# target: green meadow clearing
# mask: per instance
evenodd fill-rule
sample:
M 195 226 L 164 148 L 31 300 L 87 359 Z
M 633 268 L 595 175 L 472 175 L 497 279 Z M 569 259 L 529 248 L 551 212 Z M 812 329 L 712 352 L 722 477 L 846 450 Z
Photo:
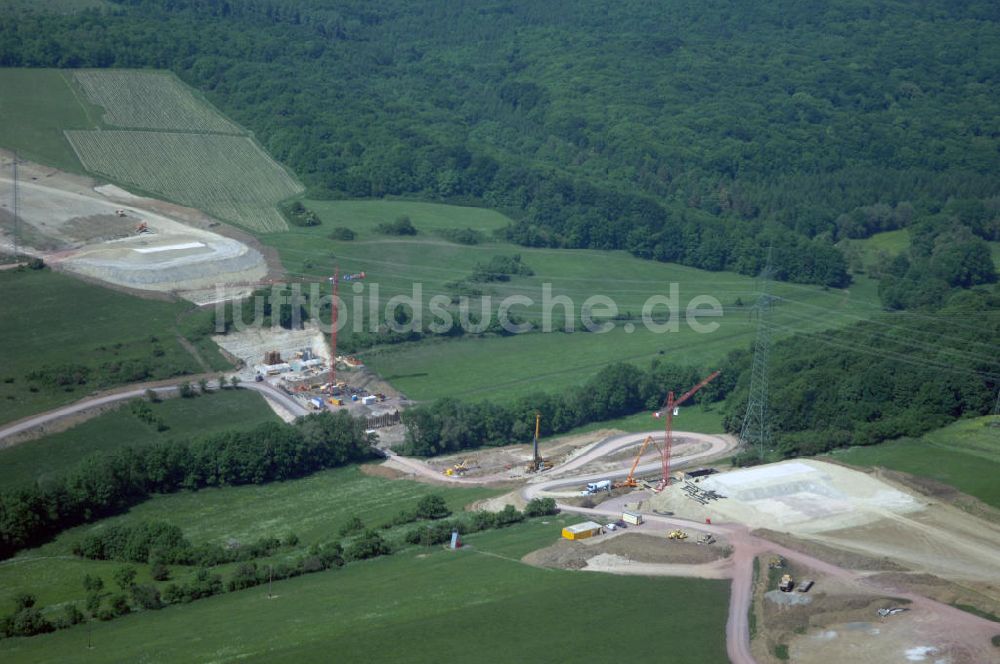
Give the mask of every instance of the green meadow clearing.
M 210 312 L 193 313 L 191 304 L 148 300 L 119 293 L 48 270 L 10 270 L 0 272 L 0 287 L 6 295 L 0 302 L 0 337 L 4 342 L 4 359 L 0 372 L 0 424 L 84 398 L 95 390 L 143 380 L 159 379 L 204 371 L 202 365 L 178 340 L 182 334 L 193 346 L 210 371 L 230 368 L 211 339 L 212 321 Z
M 275 563 L 302 554 L 309 546 L 338 540 L 340 528 L 355 514 L 370 527 L 381 526 L 402 510 L 413 506 L 420 497 L 433 493 L 443 496 L 453 511 L 461 511 L 466 504 L 502 493 L 496 489 L 434 486 L 406 480 L 393 481 L 364 475 L 356 465 L 317 473 L 301 479 L 260 485 L 215 488 L 157 496 L 133 507 L 127 513 L 66 531 L 50 542 L 0 563 L 0 607 L 4 607 L 21 591 L 37 593 L 40 605 L 51 606 L 68 601 L 84 601 L 85 595 L 81 582 L 84 573 L 105 576 L 106 584 L 113 588 L 110 573 L 122 563 L 79 559 L 72 555 L 73 545 L 87 536 L 116 524 L 133 525 L 147 521 L 162 521 L 178 526 L 192 543 L 224 546 L 233 541 L 249 543 L 264 537 L 283 537 L 292 531 L 301 539 L 293 551 L 283 550 L 276 554 Z M 172 567 L 174 580 L 183 580 L 195 573 L 195 568 Z M 148 581 L 148 565 L 134 565 L 144 580 Z M 224 565 L 212 570 L 227 576 L 233 565 Z M 397 529 L 386 537 L 400 539 L 403 533 Z
M 996 426 L 1000 419 L 992 416 L 960 420 L 950 425 L 928 433 L 917 439 L 907 439 L 892 441 L 869 447 L 855 447 L 832 453 L 837 460 L 857 466 L 878 466 L 930 478 L 950 485 L 994 507 L 1000 508 L 1000 484 L 997 480 L 1000 475 L 1000 427 Z
M 140 420 L 132 413 L 128 402 L 113 411 L 103 414 L 64 431 L 11 447 L 0 449 L 0 486 L 10 487 L 23 482 L 44 481 L 71 469 L 86 457 L 93 454 L 108 453 L 125 446 L 138 447 L 154 443 L 218 432 L 246 429 L 267 421 L 280 421 L 262 397 L 255 392 L 227 389 L 188 399 L 173 398 L 149 405 L 154 416 L 161 418 L 167 428 L 163 432 Z
M 910 245 L 910 237 L 909 232 L 906 228 L 878 233 L 868 238 L 848 241 L 850 246 L 856 247 L 860 254 L 862 264 L 865 269 L 869 269 L 886 257 L 893 257 L 907 250 Z M 988 242 L 995 265 L 1000 271 L 1000 242 L 992 241 Z
M 513 277 L 510 281 L 479 284 L 491 299 L 486 305 L 478 298 L 471 300 L 472 313 L 495 311 L 504 298 L 515 295 L 532 299 L 532 304 L 514 303 L 511 314 L 541 330 L 545 310 L 551 311 L 551 333 L 534 332 L 505 337 L 471 335 L 458 339 L 434 338 L 420 342 L 378 347 L 359 353 L 366 363 L 413 399 L 422 400 L 452 395 L 474 398 L 511 398 L 529 389 L 555 391 L 581 382 L 608 363 L 627 360 L 643 364 L 656 357 L 670 361 L 707 366 L 720 361 L 730 350 L 749 347 L 756 328 L 748 306 L 756 300 L 756 280 L 728 272 L 714 272 L 638 259 L 619 251 L 526 248 L 492 240 L 491 232 L 510 221 L 495 211 L 402 201 L 304 201 L 324 221 L 321 226 L 262 236 L 264 242 L 278 249 L 291 278 L 324 284 L 337 262 L 342 273 L 367 272 L 365 283 L 343 284 L 340 293 L 348 309 L 341 316 L 349 320 L 340 337 L 349 341 L 356 314 L 366 319 L 376 302 L 381 313 L 391 296 L 413 295 L 415 283 L 421 288 L 425 323 L 438 321 L 427 308 L 432 295 L 453 293 L 451 283 L 468 277 L 477 265 L 499 255 L 519 255 L 534 275 Z M 782 283 L 773 284 L 772 293 L 780 297 L 772 312 L 776 336 L 841 327 L 870 317 L 879 311 L 874 283 L 862 277 L 846 291 Z M 601 294 L 614 302 L 620 315 L 632 314 L 633 320 L 617 320 L 609 333 L 562 332 L 565 309 L 555 298 L 569 297 L 573 316 L 579 319 L 586 299 Z M 654 331 L 642 324 L 642 307 L 654 296 L 672 297 L 671 284 L 676 286 L 676 303 L 682 318 L 676 330 Z M 699 318 L 701 323 L 719 323 L 718 329 L 707 333 L 695 331 L 682 319 L 687 308 L 699 295 L 714 298 L 723 308 L 722 318 Z M 419 234 L 403 237 L 379 234 L 375 226 L 407 214 Z M 485 241 L 471 246 L 450 243 L 438 234 L 445 229 L 481 229 Z M 331 241 L 328 234 L 340 225 L 355 231 L 355 241 Z M 652 311 L 655 316 L 666 316 L 667 306 L 659 303 Z M 603 321 L 606 309 L 594 309 L 594 320 Z
M 622 644 L 629 644 L 629 661 L 661 661 L 668 650 L 672 662 L 713 664 L 727 661 L 723 633 L 728 603 L 728 582 L 690 579 L 627 577 L 535 568 L 519 562 L 521 555 L 555 541 L 563 523 L 580 520 L 560 517 L 534 520 L 502 530 L 468 536 L 465 549 L 452 553 L 439 547 L 407 549 L 390 557 L 350 564 L 343 568 L 274 583 L 275 599 L 267 599 L 267 588 L 259 587 L 164 609 L 152 616 L 148 612 L 37 637 L 0 641 L 0 653 L 7 662 L 190 661 L 311 661 L 436 662 L 449 658 L 472 662 L 566 661 L 578 659 L 583 647 L 587 657 L 604 661 L 621 655 Z
M 99 120 L 102 109 L 86 101 L 81 92 L 72 84 L 72 72 L 50 69 L 30 69 L 0 68 L 0 138 L 0 146 L 18 151 L 22 158 L 47 164 L 70 172 L 83 173 L 84 169 L 63 133 L 67 129 L 90 129 L 100 127 Z

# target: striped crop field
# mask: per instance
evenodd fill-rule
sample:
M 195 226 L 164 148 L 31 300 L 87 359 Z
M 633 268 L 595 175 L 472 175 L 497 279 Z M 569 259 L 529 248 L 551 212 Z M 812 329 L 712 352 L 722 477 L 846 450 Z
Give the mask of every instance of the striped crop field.
M 148 193 L 203 210 L 220 219 L 238 224 L 258 232 L 286 231 L 287 225 L 275 206 L 280 201 L 301 192 L 301 185 L 247 136 L 146 131 L 106 130 L 102 131 L 65 131 L 66 136 L 86 170 Z
M 246 134 L 243 130 L 227 119 L 207 103 L 195 97 L 190 90 L 171 74 L 166 72 L 117 70 L 97 70 L 74 72 L 74 78 L 83 90 L 89 101 L 104 108 L 103 122 L 107 125 L 124 128 L 239 134 Z

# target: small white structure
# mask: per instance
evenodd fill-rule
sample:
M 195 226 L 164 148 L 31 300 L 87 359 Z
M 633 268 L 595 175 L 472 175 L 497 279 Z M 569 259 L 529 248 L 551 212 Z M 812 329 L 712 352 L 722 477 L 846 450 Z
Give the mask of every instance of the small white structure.
M 627 523 L 633 525 L 639 525 L 643 523 L 643 519 L 641 514 L 626 511 L 622 513 L 622 520 Z
M 292 370 L 291 364 L 284 363 L 272 364 L 263 364 L 254 366 L 256 373 L 264 375 L 276 375 L 288 372 Z

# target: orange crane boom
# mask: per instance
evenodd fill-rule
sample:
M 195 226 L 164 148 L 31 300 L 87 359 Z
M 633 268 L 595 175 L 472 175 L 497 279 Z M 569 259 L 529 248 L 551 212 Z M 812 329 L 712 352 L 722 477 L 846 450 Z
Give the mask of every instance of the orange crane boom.
M 650 443 L 656 444 L 652 436 L 647 436 L 641 445 L 638 453 L 634 461 L 626 479 L 622 485 L 626 487 L 637 487 L 638 484 L 634 477 L 634 474 L 637 467 L 643 454 Z
M 665 437 L 662 453 L 662 460 L 663 474 L 659 490 L 665 489 L 670 484 L 670 459 L 672 444 L 672 421 L 674 410 L 690 398 L 698 391 L 720 375 L 721 371 L 715 371 L 697 384 L 682 396 L 675 400 L 673 391 L 670 391 L 664 404 L 666 411 Z

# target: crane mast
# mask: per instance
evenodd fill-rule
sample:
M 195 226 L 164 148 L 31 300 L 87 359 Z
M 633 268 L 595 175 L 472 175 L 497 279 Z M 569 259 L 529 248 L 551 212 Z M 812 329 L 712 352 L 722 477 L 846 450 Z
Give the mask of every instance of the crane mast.
M 672 421 L 675 409 L 685 402 L 719 375 L 721 371 L 715 371 L 692 388 L 678 399 L 675 399 L 673 391 L 669 391 L 664 405 L 665 411 L 665 435 L 662 453 L 662 477 L 659 490 L 665 489 L 670 483 L 670 463 L 673 438 Z
M 336 370 L 338 318 L 339 313 L 338 304 L 339 282 L 339 266 L 335 265 L 334 274 L 332 278 L 331 326 L 330 341 L 330 366 L 329 377 L 330 393 L 334 395 L 336 388 Z

